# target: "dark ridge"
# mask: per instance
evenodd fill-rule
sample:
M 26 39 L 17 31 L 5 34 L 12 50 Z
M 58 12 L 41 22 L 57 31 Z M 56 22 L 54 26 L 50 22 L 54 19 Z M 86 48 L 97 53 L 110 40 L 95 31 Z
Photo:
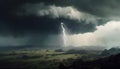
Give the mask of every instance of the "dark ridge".
M 120 54 L 116 55 L 112 55 L 108 57 L 103 58 L 93 61 L 84 61 L 80 59 L 77 60 L 73 62 L 73 64 L 67 67 L 68 66 L 65 66 L 61 63 L 60 62 L 59 68 L 62 69 L 120 69 L 120 65 L 119 67 L 120 63 Z

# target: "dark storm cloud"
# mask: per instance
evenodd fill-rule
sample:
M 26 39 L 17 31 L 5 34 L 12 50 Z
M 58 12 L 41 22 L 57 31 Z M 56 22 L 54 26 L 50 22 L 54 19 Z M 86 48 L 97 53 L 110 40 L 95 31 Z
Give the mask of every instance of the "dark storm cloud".
M 1 12 L 0 10 L 1 25 L 1 29 L 2 33 L 6 33 L 7 31 L 7 34 L 21 35 L 32 33 L 52 34 L 56 34 L 61 33 L 60 30 L 60 22 L 64 22 L 72 34 L 90 32 L 95 31 L 97 25 L 101 25 L 105 23 L 106 23 L 107 19 L 119 19 L 119 5 L 120 1 L 118 0 L 61 0 L 63 1 L 59 0 L 1 0 L 0 2 L 0 6 Z M 80 13 L 81 15 L 82 13 L 82 17 L 80 17 Z M 62 10 L 64 11 L 60 12 L 58 12 Z M 66 14 L 71 13 L 68 15 Z M 69 12 L 73 11 L 72 12 L 72 13 Z M 39 14 L 37 13 L 38 11 L 39 13 Z M 55 12 L 56 10 L 56 14 Z M 77 15 L 78 13 L 79 15 Z M 44 5 L 41 5 L 42 4 Z
M 88 13 L 99 16 L 104 17 L 106 17 L 112 19 L 114 18 L 119 19 L 118 17 L 120 16 L 120 12 L 119 14 L 120 9 L 119 11 L 120 1 L 118 0 L 79 0 L 79 4 L 76 3 L 78 2 L 74 2 L 76 6 L 78 6 L 79 9 Z
M 49 5 L 64 6 L 73 6 L 80 10 L 81 11 L 82 11 L 96 15 L 103 16 L 117 15 L 118 16 L 117 14 L 119 14 L 119 10 L 120 2 L 119 0 L 108 0 L 110 1 L 106 0 L 61 0 L 63 1 L 59 0 L 1 0 L 0 2 L 1 8 L 1 12 L 8 13 L 5 15 L 12 13 L 19 7 L 25 4 L 29 4 L 27 3 L 31 4 L 46 3 L 44 4 Z
M 120 12 L 119 8 L 120 4 L 120 0 L 0 0 L 0 45 L 12 45 L 16 46 L 23 45 L 42 45 L 39 47 L 42 47 L 46 45 L 53 46 L 53 45 L 58 47 L 59 45 L 60 47 L 63 42 L 62 39 L 60 35 L 61 34 L 61 30 L 60 23 L 63 22 L 66 26 L 67 32 L 69 32 L 69 34 L 73 34 L 86 33 L 96 31 L 96 26 L 105 24 L 107 21 L 112 20 L 119 20 Z M 100 31 L 99 35 L 101 33 Z

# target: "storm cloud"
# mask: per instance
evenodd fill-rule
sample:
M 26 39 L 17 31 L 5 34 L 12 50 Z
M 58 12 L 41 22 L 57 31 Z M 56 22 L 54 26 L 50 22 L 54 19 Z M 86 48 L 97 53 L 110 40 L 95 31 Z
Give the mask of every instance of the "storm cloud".
M 13 42 L 17 43 L 19 45 L 20 43 L 23 44 L 31 43 L 32 44 L 47 44 L 47 43 L 51 44 L 52 42 L 57 41 L 61 41 L 62 40 L 58 40 L 60 38 L 59 35 L 61 34 L 61 30 L 60 23 L 62 22 L 66 25 L 66 29 L 68 30 L 70 35 L 81 34 L 93 32 L 97 31 L 98 27 L 97 29 L 98 26 L 106 25 L 108 21 L 117 20 L 119 21 L 120 19 L 120 9 L 119 11 L 120 1 L 118 0 L 0 0 L 0 34 L 2 38 L 2 35 L 5 39 L 8 37 L 12 40 L 13 38 Z M 21 41 L 21 40 L 25 41 L 25 43 L 21 42 L 19 43 L 19 39 Z M 53 39 L 53 41 L 51 37 L 56 38 L 56 39 Z M 15 40 L 18 41 L 18 42 L 15 42 Z M 59 42 L 58 45 L 60 45 Z M 41 41 L 40 43 L 38 42 Z M 38 36 L 38 40 L 37 38 Z M 10 43 L 12 43 L 11 41 Z M 54 37 L 53 36 L 54 34 Z M 34 37 L 35 36 L 37 37 Z M 57 37 L 58 35 L 58 38 Z
M 15 34 L 15 35 L 19 34 L 22 35 L 20 33 L 24 34 L 29 33 L 33 33 L 50 34 L 56 34 L 60 33 L 60 29 L 59 27 L 61 22 L 64 22 L 72 34 L 82 33 L 95 31 L 96 30 L 96 26 L 99 25 L 103 24 L 108 20 L 104 18 L 102 18 L 100 17 L 87 12 L 81 11 L 76 7 L 80 7 L 76 5 L 73 4 L 75 3 L 71 1 L 73 0 L 69 0 L 72 2 L 63 1 L 65 2 L 64 4 L 62 0 L 60 3 L 59 3 L 54 0 L 50 1 L 49 0 L 43 1 L 36 1 L 38 0 L 32 1 L 33 0 L 27 1 L 29 0 L 21 1 L 23 0 L 19 1 L 20 0 L 16 1 L 12 0 L 10 1 L 6 0 L 6 1 L 1 2 L 1 10 L 2 17 L 1 15 L 1 20 L 5 21 L 4 26 L 8 26 L 11 33 Z M 74 5 L 71 5 L 72 4 Z
M 94 16 L 86 13 L 81 12 L 75 8 L 71 6 L 66 6 L 64 7 L 52 5 L 46 5 L 43 3 L 40 3 L 36 4 L 27 4 L 20 8 L 19 9 L 22 10 L 22 11 L 20 11 L 18 10 L 18 11 L 17 15 L 21 15 L 20 16 L 24 15 L 28 16 L 26 15 L 30 16 L 28 15 L 44 16 L 48 16 L 48 17 L 56 19 L 57 18 L 63 18 L 73 20 L 78 20 L 79 21 L 84 20 L 88 20 L 88 22 L 92 21 L 96 21 L 97 19 L 101 19 L 99 18 Z M 21 12 L 23 11 L 24 11 L 25 12 Z

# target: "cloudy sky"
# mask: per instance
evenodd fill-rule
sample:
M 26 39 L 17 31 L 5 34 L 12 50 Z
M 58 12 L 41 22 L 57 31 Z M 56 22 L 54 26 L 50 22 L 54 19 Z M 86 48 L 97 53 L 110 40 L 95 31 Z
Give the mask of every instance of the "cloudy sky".
M 74 46 L 109 46 L 107 47 L 119 46 L 120 38 L 119 39 L 120 29 L 120 10 L 119 8 L 120 4 L 120 0 L 0 0 L 0 46 L 8 46 L 15 45 L 13 46 L 26 45 L 38 45 L 43 46 L 41 45 L 53 46 L 51 45 L 59 46 L 62 44 L 61 27 L 61 22 L 63 22 L 65 24 L 66 30 L 68 33 L 67 40 L 68 38 L 68 44 Z

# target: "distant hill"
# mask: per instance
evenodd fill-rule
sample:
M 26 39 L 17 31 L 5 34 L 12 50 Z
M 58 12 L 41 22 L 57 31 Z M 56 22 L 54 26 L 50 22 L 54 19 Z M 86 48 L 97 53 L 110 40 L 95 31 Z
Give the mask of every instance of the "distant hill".
M 103 52 L 102 50 L 101 56 L 107 57 L 105 56 L 115 55 L 120 53 L 120 48 L 112 48 L 107 50 L 106 48 Z
M 103 50 L 107 48 L 104 46 L 77 46 L 79 47 L 71 46 L 67 46 L 69 47 L 65 47 L 64 49 L 69 50 L 69 49 L 82 50 Z

